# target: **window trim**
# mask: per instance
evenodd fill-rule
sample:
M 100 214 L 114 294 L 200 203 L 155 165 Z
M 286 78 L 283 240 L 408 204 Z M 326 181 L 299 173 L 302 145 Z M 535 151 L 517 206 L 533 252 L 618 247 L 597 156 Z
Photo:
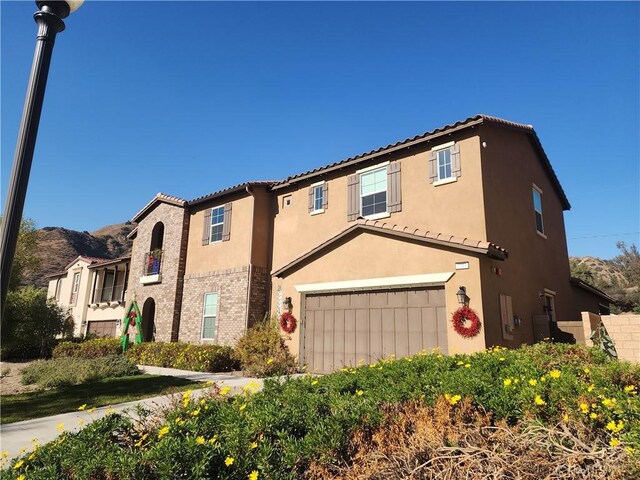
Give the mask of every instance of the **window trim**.
M 433 150 L 436 152 L 436 167 L 438 176 L 436 182 L 435 180 L 434 185 L 441 185 L 446 183 L 450 183 L 450 181 L 457 181 L 457 177 L 454 176 L 453 171 L 453 161 L 451 149 L 452 145 L 445 148 L 441 148 L 437 150 Z M 449 164 L 450 176 L 441 178 L 440 173 L 439 153 L 449 150 Z
M 220 297 L 219 292 L 215 291 L 213 292 L 205 292 L 203 295 L 202 317 L 201 324 L 201 332 L 200 339 L 206 341 L 217 341 L 217 327 L 218 313 L 220 302 Z M 215 309 L 216 313 L 213 317 L 214 321 L 213 336 L 211 337 L 205 337 L 205 318 L 210 318 L 213 316 L 206 316 L 206 301 L 207 295 L 215 295 Z
M 388 166 L 391 162 L 384 162 L 384 164 L 380 164 L 373 167 L 369 167 L 360 171 L 356 172 L 359 176 L 359 190 L 358 194 L 359 198 L 359 206 L 360 216 L 367 219 L 374 220 L 389 217 L 388 205 L 389 201 L 388 196 L 389 187 L 388 174 Z M 385 186 L 384 190 L 375 191 L 366 195 L 367 196 L 374 195 L 384 191 L 386 195 L 385 204 L 385 211 L 368 215 L 363 214 L 362 175 L 370 174 L 384 169 L 385 175 Z
M 534 215 L 534 224 L 536 229 L 536 233 L 543 238 L 547 239 L 545 232 L 545 228 L 544 215 L 542 205 L 542 201 L 543 191 L 539 186 L 532 182 L 532 199 Z M 536 208 L 535 195 L 534 191 L 538 193 L 540 200 L 540 212 Z M 537 214 L 539 214 L 541 222 L 542 230 L 538 230 L 537 219 Z
M 225 218 L 225 203 L 211 208 L 211 221 L 209 227 L 209 244 L 215 243 L 222 242 Z M 213 212 L 218 209 L 222 209 L 222 222 L 213 224 L 214 216 Z M 218 225 L 222 226 L 223 230 L 221 231 L 219 240 L 213 240 L 213 227 Z

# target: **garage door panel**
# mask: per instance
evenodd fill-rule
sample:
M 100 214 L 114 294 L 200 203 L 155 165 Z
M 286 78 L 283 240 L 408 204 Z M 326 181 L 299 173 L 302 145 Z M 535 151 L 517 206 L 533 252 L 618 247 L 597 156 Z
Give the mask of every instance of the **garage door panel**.
M 349 310 L 345 310 L 345 329 L 344 340 L 345 344 L 343 361 L 344 365 L 353 365 L 356 354 L 356 310 L 351 309 Z
M 428 289 L 428 296 L 429 297 L 428 304 L 431 305 L 439 305 L 443 306 L 446 305 L 445 298 L 445 293 L 444 289 Z
M 407 312 L 408 314 L 409 348 L 410 352 L 420 352 L 423 348 L 423 338 L 422 315 L 422 308 L 408 308 Z
M 334 310 L 326 310 L 324 313 L 324 327 L 323 331 L 324 339 L 324 348 L 323 371 L 329 371 L 333 370 L 335 348 L 334 339 Z
M 89 321 L 87 329 L 87 332 L 101 337 L 116 337 L 117 320 L 108 320 L 106 321 Z
M 407 291 L 389 291 L 387 297 L 389 307 L 407 307 Z
M 442 347 L 441 352 L 444 353 L 448 353 L 447 344 L 447 329 L 448 325 L 446 311 L 445 307 L 437 307 L 437 326 L 438 332 L 437 331 L 438 340 L 438 345 Z
M 369 294 L 369 308 L 382 308 L 388 306 L 387 292 L 373 292 Z
M 395 308 L 394 313 L 396 334 L 395 351 L 397 357 L 409 356 L 409 337 L 407 315 L 407 308 Z
M 369 325 L 370 323 L 369 340 L 370 351 L 369 358 L 369 362 L 374 362 L 381 358 L 383 350 L 382 347 L 382 311 L 378 308 L 369 309 Z
M 361 364 L 368 361 L 369 353 L 369 313 L 368 309 L 358 309 L 356 312 L 356 341 L 355 364 Z
M 447 333 L 447 321 L 443 287 L 423 288 L 351 292 L 335 294 L 311 294 L 306 297 L 304 354 L 306 362 L 319 371 L 329 372 L 345 366 L 353 366 L 363 362 L 374 362 L 380 358 L 394 355 L 400 357 L 413 355 L 425 349 L 429 350 L 439 345 L 446 347 Z

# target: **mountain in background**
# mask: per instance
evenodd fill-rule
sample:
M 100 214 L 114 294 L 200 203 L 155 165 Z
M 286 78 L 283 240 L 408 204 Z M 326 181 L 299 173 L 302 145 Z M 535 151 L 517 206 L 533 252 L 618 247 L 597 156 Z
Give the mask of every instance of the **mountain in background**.
M 60 227 L 47 227 L 37 230 L 38 240 L 38 247 L 36 255 L 40 258 L 40 266 L 37 271 L 26 272 L 22 283 L 26 285 L 34 285 L 44 287 L 48 286 L 48 281 L 43 277 L 63 271 L 68 264 L 80 255 L 92 257 L 107 258 L 117 258 L 131 253 L 132 240 L 127 239 L 127 235 L 135 228 L 135 224 L 127 222 L 103 227 L 91 233 L 86 231 L 82 232 L 67 229 Z

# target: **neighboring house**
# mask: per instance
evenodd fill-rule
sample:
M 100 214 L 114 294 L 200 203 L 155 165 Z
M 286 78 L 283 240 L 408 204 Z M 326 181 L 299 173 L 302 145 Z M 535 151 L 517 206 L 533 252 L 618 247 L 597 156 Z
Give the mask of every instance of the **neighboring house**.
M 125 310 L 124 302 L 129 274 L 130 257 L 124 257 L 116 259 L 109 259 L 79 256 L 66 267 L 64 272 L 48 276 L 49 281 L 48 296 L 54 298 L 61 307 L 68 309 L 74 324 L 73 334 L 77 336 L 88 334 L 112 337 L 120 334 L 122 320 Z
M 493 345 L 516 346 L 550 336 L 560 338 L 557 320 L 580 320 L 580 310 L 607 309 L 610 298 L 592 287 L 570 279 L 563 212 L 571 207 L 532 126 L 479 115 L 400 142 L 276 182 L 249 182 L 189 201 L 159 194 L 132 219 L 138 223 L 133 249 L 130 294 L 144 302 L 143 317 L 150 317 L 158 339 L 232 344 L 252 322 L 269 312 L 279 315 L 287 299 L 300 325 L 287 341 L 290 347 L 311 370 L 325 371 L 391 354 L 402 356 L 439 347 L 444 353 L 471 352 Z M 464 338 L 454 331 L 450 319 L 464 290 L 467 303 L 483 321 L 479 336 Z M 154 250 L 163 257 L 156 267 Z

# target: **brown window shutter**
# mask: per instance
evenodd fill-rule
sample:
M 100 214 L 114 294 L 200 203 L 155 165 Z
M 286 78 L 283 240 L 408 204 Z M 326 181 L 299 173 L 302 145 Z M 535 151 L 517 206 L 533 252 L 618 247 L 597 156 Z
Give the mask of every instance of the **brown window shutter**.
M 325 182 L 323 185 L 323 209 L 326 210 L 328 206 L 328 183 Z
M 227 202 L 224 207 L 224 217 L 223 224 L 222 241 L 230 241 L 230 226 L 231 222 L 232 204 Z
M 207 245 L 210 243 L 211 221 L 211 209 L 207 209 L 204 213 L 204 223 L 203 228 L 202 245 Z
M 309 213 L 313 211 L 314 211 L 314 187 L 309 187 L 308 194 L 308 211 Z
M 401 180 L 401 165 L 400 160 L 389 164 L 387 169 L 388 193 L 389 197 L 388 206 L 388 212 L 392 213 L 401 211 L 402 207 Z
M 429 183 L 433 183 L 437 180 L 438 176 L 437 153 L 436 151 L 430 151 L 429 154 L 428 166 L 429 176 Z
M 459 144 L 455 144 L 451 149 L 451 155 L 452 177 L 461 177 L 461 166 L 460 157 Z
M 355 221 L 359 215 L 360 211 L 359 184 L 360 182 L 360 176 L 357 174 L 348 177 L 348 222 Z

